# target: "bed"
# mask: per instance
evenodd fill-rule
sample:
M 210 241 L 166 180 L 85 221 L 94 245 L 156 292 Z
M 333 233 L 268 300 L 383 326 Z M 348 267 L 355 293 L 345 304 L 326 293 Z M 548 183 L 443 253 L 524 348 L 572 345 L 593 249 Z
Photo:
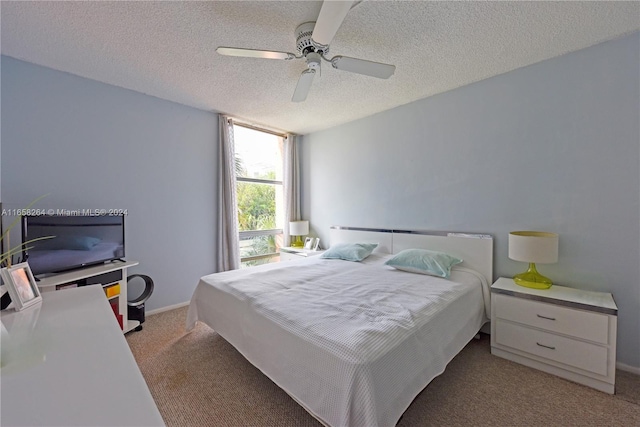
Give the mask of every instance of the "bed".
M 442 373 L 449 362 L 478 332 L 489 317 L 489 287 L 492 277 L 493 240 L 489 235 L 362 229 L 333 227 L 330 231 L 331 245 L 339 243 L 378 243 L 375 252 L 361 263 L 313 257 L 210 275 L 201 278 L 192 297 L 187 317 L 187 330 L 192 329 L 198 320 L 204 322 L 232 344 L 245 357 L 323 424 L 331 426 L 394 426 L 416 396 L 434 378 Z M 409 248 L 440 250 L 462 258 L 463 262 L 452 269 L 450 279 L 399 271 L 384 264 L 393 254 Z

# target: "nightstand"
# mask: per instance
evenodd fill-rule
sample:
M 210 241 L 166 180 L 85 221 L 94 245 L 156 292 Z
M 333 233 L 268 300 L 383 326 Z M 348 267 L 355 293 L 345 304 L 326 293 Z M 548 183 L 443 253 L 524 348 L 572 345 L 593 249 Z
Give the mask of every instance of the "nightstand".
M 280 260 L 285 261 L 294 259 L 298 259 L 302 257 L 307 257 L 316 256 L 322 254 L 325 250 L 316 250 L 316 251 L 308 249 L 299 248 L 291 247 L 280 247 Z
M 540 290 L 518 286 L 509 278 L 500 278 L 491 286 L 491 353 L 496 355 L 608 393 L 613 395 L 615 388 L 616 339 L 617 330 L 617 307 L 610 293 L 594 292 L 554 285 L 550 289 Z

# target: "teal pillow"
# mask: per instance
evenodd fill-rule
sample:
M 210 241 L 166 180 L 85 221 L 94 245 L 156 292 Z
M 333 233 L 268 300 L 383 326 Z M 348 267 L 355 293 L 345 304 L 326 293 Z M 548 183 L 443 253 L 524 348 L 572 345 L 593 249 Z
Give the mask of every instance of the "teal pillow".
M 421 274 L 431 275 L 445 278 L 449 278 L 451 269 L 455 265 L 461 263 L 463 260 L 442 252 L 420 249 L 407 249 L 398 253 L 392 258 L 385 262 L 385 264 L 402 271 Z
M 321 255 L 321 258 L 330 259 L 339 259 L 358 262 L 367 258 L 378 245 L 377 243 L 340 243 L 332 246 Z

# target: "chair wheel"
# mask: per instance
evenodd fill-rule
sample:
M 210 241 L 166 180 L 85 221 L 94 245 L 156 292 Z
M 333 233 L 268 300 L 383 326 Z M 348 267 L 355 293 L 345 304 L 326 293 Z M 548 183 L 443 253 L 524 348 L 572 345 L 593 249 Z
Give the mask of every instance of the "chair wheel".
M 144 328 L 142 327 L 144 326 L 140 325 L 138 326 L 133 330 L 138 331 L 140 331 Z

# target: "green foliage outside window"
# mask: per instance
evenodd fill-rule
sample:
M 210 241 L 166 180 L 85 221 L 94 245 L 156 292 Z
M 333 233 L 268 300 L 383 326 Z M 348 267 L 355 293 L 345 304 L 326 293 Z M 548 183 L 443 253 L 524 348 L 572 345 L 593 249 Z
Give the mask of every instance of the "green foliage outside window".
M 276 190 L 275 185 L 250 182 L 237 181 L 236 191 L 238 212 L 238 221 L 239 231 L 271 230 L 276 228 Z M 276 246 L 275 235 L 254 237 L 250 239 L 250 245 L 241 245 L 241 258 L 267 254 L 276 252 Z M 243 266 L 251 266 L 269 262 L 269 258 L 243 261 Z M 245 172 L 242 161 L 236 158 L 235 168 L 238 176 L 244 176 Z M 259 179 L 275 180 L 275 172 L 268 172 L 265 176 L 255 177 Z
M 241 249 L 241 258 L 272 253 L 276 252 L 275 236 L 271 235 L 266 236 L 258 236 L 251 239 L 251 245 Z M 271 258 L 259 258 L 261 259 L 246 260 L 242 262 L 243 266 L 255 266 L 271 262 Z
M 239 181 L 237 184 L 237 199 L 238 211 L 239 231 L 245 231 L 271 229 L 275 228 L 276 222 L 276 215 L 275 186 L 268 184 L 261 184 Z M 266 177 L 263 179 L 274 179 L 275 175 L 269 172 L 270 177 Z

